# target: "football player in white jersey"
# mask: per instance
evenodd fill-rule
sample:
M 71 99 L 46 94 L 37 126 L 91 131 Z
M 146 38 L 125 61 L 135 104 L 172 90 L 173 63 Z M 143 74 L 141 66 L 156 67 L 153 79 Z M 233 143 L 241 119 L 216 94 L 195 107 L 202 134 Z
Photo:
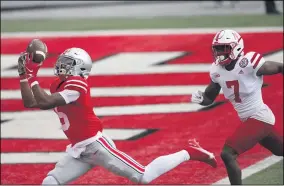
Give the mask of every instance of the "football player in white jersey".
M 236 130 L 226 141 L 221 154 L 221 158 L 225 164 L 231 185 L 232 184 L 242 185 L 241 175 L 241 171 L 236 160 L 239 155 L 252 148 L 258 143 L 270 151 L 275 155 L 279 156 L 283 156 L 283 137 L 274 130 L 275 119 L 274 115 L 270 108 L 263 102 L 261 89 L 263 82 L 263 75 L 271 75 L 279 73 L 283 73 L 283 63 L 269 61 L 265 61 L 261 54 L 254 52 L 249 52 L 244 55 L 244 42 L 242 38 L 236 31 L 230 30 L 222 30 L 213 37 L 212 50 L 215 60 L 211 67 L 210 72 L 211 82 L 207 87 L 204 92 L 198 91 L 192 94 L 191 101 L 206 106 L 212 104 L 222 88 L 225 98 L 231 102 L 237 112 L 240 119 L 243 123 Z

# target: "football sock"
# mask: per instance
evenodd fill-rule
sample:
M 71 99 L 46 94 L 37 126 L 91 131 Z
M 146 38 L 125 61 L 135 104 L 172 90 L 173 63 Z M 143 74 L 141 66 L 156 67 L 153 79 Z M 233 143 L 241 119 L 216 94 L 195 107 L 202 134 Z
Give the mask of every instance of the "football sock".
M 154 160 L 145 167 L 145 172 L 141 180 L 141 183 L 145 184 L 149 183 L 161 175 L 171 170 L 180 164 L 190 159 L 190 157 L 187 151 L 186 150 L 182 150 L 180 151 L 169 155 L 161 156 L 159 157 Z

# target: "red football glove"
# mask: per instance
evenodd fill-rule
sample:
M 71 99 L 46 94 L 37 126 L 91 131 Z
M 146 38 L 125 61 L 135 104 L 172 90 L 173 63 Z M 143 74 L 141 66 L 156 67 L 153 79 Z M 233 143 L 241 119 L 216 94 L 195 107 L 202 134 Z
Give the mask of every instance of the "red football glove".
M 21 75 L 20 78 L 23 79 L 23 78 L 27 79 L 29 83 L 32 86 L 36 81 L 37 83 L 37 75 L 38 71 L 42 64 L 43 63 L 36 63 L 32 62 L 30 57 L 28 53 L 24 53 L 22 58 L 25 59 L 24 62 L 25 70 L 25 74 Z

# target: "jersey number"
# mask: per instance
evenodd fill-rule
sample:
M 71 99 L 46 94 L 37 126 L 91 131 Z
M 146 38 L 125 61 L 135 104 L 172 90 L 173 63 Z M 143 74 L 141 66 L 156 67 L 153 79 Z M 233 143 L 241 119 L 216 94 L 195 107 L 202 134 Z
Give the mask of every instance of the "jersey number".
M 235 98 L 234 100 L 236 101 L 234 102 L 241 103 L 241 100 L 239 92 L 239 84 L 238 80 L 234 80 L 232 81 L 226 81 L 227 88 L 232 88 L 233 86 Z
M 70 123 L 68 119 L 67 115 L 62 112 L 58 112 L 57 108 L 54 109 L 60 119 L 60 121 L 62 125 L 62 130 L 65 131 L 69 129 L 70 125 Z

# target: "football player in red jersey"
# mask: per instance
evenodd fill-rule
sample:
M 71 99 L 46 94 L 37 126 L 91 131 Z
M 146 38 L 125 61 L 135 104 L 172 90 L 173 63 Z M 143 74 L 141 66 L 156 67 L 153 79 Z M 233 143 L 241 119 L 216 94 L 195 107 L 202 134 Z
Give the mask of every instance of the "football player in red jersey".
M 217 166 L 214 155 L 201 147 L 195 140 L 191 140 L 184 150 L 168 155 L 158 157 L 146 166 L 143 166 L 126 154 L 118 150 L 113 141 L 102 132 L 103 129 L 102 124 L 93 111 L 93 107 L 91 103 L 90 89 L 88 85 L 87 79 L 92 67 L 92 61 L 87 52 L 79 48 L 69 48 L 58 57 L 55 67 L 55 74 L 57 77 L 50 86 L 50 90 L 51 94 L 47 94 L 40 86 L 37 80 L 37 73 L 41 65 L 30 61 L 27 54 L 22 54 L 19 59 L 18 64 L 18 69 L 20 77 L 20 83 L 22 98 L 24 105 L 29 108 L 54 109 L 60 120 L 63 131 L 72 144 L 67 146 L 66 155 L 56 164 L 54 169 L 50 171 L 44 179 L 42 184 L 66 184 L 74 180 L 84 174 L 95 166 L 102 166 L 108 170 L 120 176 L 125 177 L 134 182 L 145 184 L 149 183 L 153 180 L 184 162 L 188 160 L 194 160 L 203 162 L 215 167 Z
M 244 55 L 244 43 L 242 38 L 235 30 L 222 30 L 215 35 L 212 44 L 212 50 L 215 57 L 215 61 L 212 65 L 210 71 L 211 82 L 205 90 L 205 92 L 198 91 L 192 95 L 191 101 L 205 106 L 213 103 L 222 88 L 226 99 L 230 100 L 238 114 L 240 119 L 243 123 L 236 130 L 226 141 L 221 154 L 221 158 L 225 164 L 229 178 L 231 184 L 238 185 L 242 184 L 241 171 L 237 163 L 236 158 L 241 154 L 252 148 L 258 143 L 270 151 L 275 155 L 279 156 L 283 156 L 283 137 L 274 130 L 275 119 L 274 115 L 270 108 L 263 102 L 261 88 L 263 84 L 263 75 L 271 75 L 279 73 L 283 73 L 283 63 L 269 61 L 265 61 L 261 54 L 254 52 L 249 52 Z

